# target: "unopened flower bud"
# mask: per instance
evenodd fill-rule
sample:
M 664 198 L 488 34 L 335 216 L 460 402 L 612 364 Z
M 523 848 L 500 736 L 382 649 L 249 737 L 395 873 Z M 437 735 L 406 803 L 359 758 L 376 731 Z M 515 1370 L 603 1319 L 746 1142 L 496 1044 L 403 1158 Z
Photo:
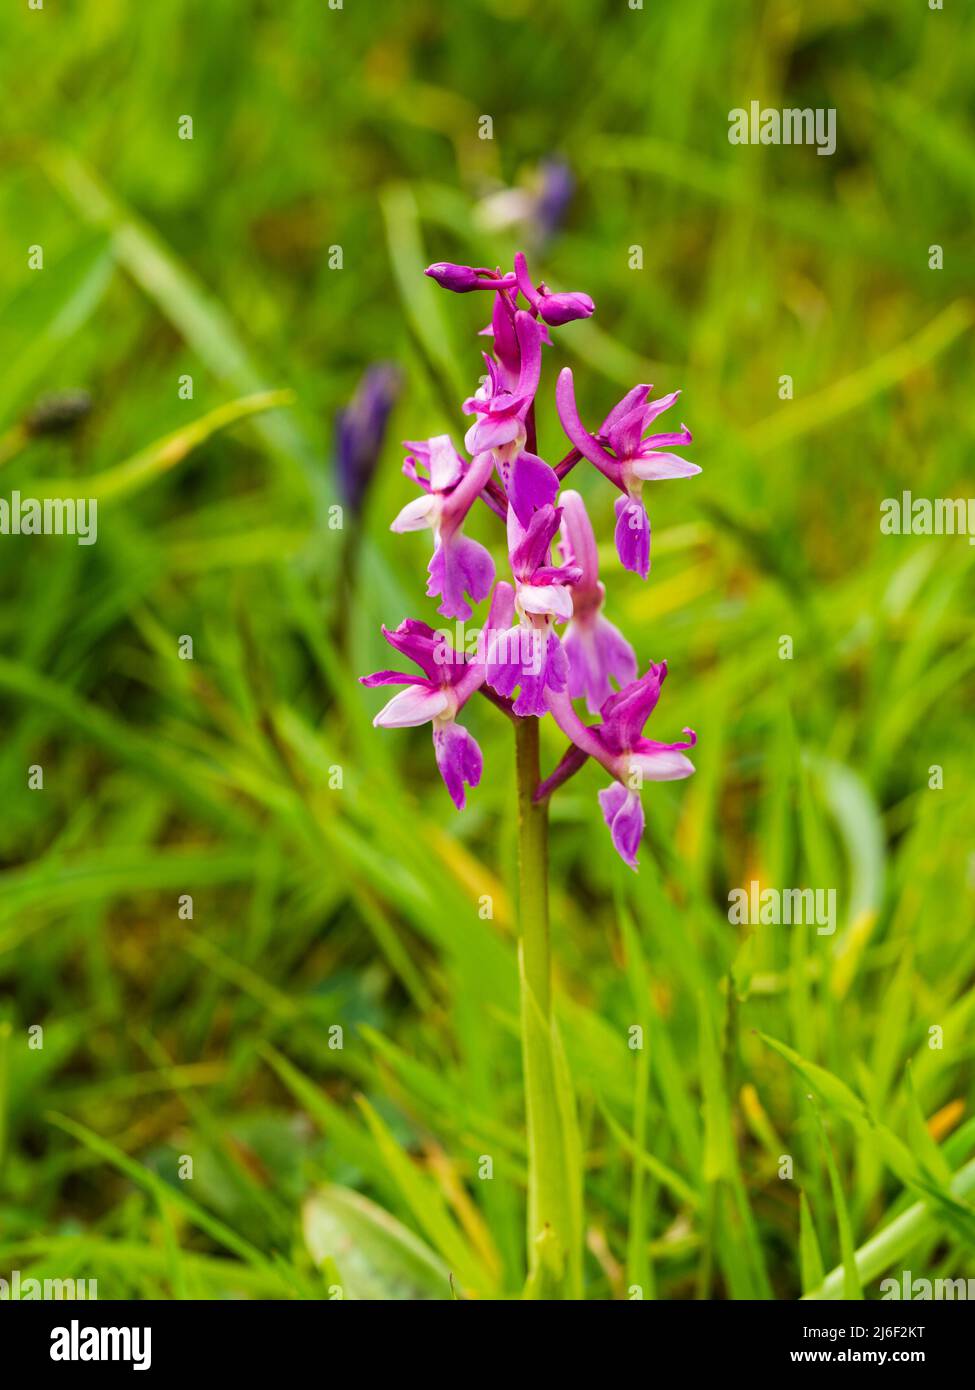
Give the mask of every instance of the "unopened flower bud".
M 594 301 L 587 295 L 580 292 L 564 292 L 560 293 L 541 295 L 538 301 L 538 310 L 544 321 L 551 326 L 559 326 L 573 321 L 590 317 L 594 311 Z
M 472 267 L 446 262 L 438 262 L 427 267 L 424 273 L 433 279 L 443 288 L 459 293 L 465 293 L 477 289 L 480 277 Z

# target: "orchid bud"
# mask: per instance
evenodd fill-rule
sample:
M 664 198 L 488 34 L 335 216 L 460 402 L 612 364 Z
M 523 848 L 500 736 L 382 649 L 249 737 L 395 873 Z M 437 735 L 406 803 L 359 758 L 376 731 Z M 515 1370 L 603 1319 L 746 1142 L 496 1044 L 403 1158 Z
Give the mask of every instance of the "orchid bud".
M 478 288 L 479 277 L 477 271 L 471 267 L 448 262 L 438 262 L 427 267 L 424 273 L 444 288 L 459 293 L 466 293 Z
M 564 292 L 560 293 L 540 295 L 537 303 L 538 311 L 545 322 L 551 326 L 560 326 L 567 323 L 592 316 L 595 307 L 592 299 L 586 294 L 579 292 Z

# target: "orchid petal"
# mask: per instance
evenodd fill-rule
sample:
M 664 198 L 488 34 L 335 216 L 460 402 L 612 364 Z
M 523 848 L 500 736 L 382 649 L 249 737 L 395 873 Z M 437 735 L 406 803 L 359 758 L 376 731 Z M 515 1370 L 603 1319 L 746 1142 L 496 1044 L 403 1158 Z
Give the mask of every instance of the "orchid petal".
M 464 809 L 466 800 L 464 787 L 465 783 L 473 788 L 479 784 L 483 767 L 483 758 L 478 744 L 464 727 L 450 720 L 435 723 L 432 736 L 437 765 L 449 794 L 458 810 Z
M 566 563 L 578 565 L 581 571 L 578 588 L 588 593 L 595 590 L 598 580 L 598 554 L 594 532 L 581 496 L 577 491 L 567 489 L 562 492 L 559 500 L 562 508 L 561 534 L 562 538 L 560 548 Z
M 529 527 L 534 512 L 554 502 L 559 489 L 559 480 L 553 469 L 536 455 L 523 451 L 516 458 L 508 471 L 507 494 L 509 502 L 524 527 Z
M 652 751 L 643 751 L 631 754 L 629 760 L 631 769 L 637 770 L 644 781 L 661 781 L 680 780 L 693 774 L 695 770 L 694 766 L 681 750 L 681 745 L 652 744 Z M 644 750 L 651 741 L 647 740 L 643 744 Z
M 699 466 L 677 455 L 666 452 L 653 452 L 638 457 L 631 462 L 630 467 L 633 475 L 643 481 L 661 480 L 694 476 L 702 471 Z
M 426 684 L 414 684 L 393 697 L 373 719 L 373 726 L 388 728 L 415 727 L 430 721 L 447 709 L 449 702 L 446 692 Z
M 473 609 L 464 597 L 467 593 L 475 603 L 482 601 L 491 589 L 495 573 L 494 561 L 486 548 L 458 531 L 448 538 L 444 537 L 438 545 L 428 567 L 429 580 L 426 591 L 428 596 L 440 596 L 442 600 L 437 610 L 442 616 L 466 620 L 471 615 Z
M 644 815 L 639 796 L 634 791 L 629 791 L 618 782 L 614 782 L 610 787 L 599 792 L 598 797 L 605 821 L 610 830 L 613 845 L 625 863 L 635 871 L 638 866 L 636 858 L 644 827 Z
M 639 384 L 630 390 L 612 409 L 604 420 L 599 430 L 600 434 L 608 435 L 622 419 L 639 406 L 643 405 L 652 389 L 652 385 L 646 384 Z
M 556 390 L 557 411 L 564 430 L 571 443 L 578 449 L 580 453 L 602 471 L 617 486 L 621 485 L 621 463 L 602 448 L 595 438 L 586 431 L 580 420 L 575 400 L 572 370 L 566 366 L 559 375 Z
M 439 518 L 441 507 L 441 499 L 432 493 L 428 493 L 416 498 L 405 505 L 390 524 L 390 530 L 397 533 L 407 533 L 435 527 Z
M 455 485 L 459 480 L 463 471 L 463 463 L 448 434 L 432 437 L 429 441 L 429 476 L 433 491 L 442 492 Z
M 616 547 L 622 566 L 646 579 L 650 568 L 650 542 L 651 532 L 650 523 L 643 502 L 639 498 L 623 497 L 616 500 L 615 509 L 617 520 L 615 531 Z

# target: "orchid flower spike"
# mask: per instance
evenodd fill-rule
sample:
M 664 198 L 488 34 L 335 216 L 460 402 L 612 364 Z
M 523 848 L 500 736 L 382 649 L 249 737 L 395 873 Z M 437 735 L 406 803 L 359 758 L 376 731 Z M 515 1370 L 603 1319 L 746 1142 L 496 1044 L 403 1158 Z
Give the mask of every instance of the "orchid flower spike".
M 624 566 L 646 578 L 650 561 L 650 526 L 641 495 L 644 481 L 693 475 L 701 470 L 669 450 L 692 442 L 686 425 L 675 433 L 645 433 L 679 393 L 650 401 L 650 386 L 638 385 L 612 409 L 597 432 L 588 433 L 578 416 L 572 373 L 566 368 L 558 378 L 555 406 L 574 450 L 553 468 L 538 450 L 535 414 L 544 347 L 553 345 L 550 331 L 594 313 L 593 301 L 582 292 L 552 293 L 543 281 L 533 282 L 521 252 L 511 273 L 438 261 L 425 274 L 452 292 L 489 291 L 494 295 L 488 334 L 494 351 L 485 355 L 487 377 L 461 408 L 473 420 L 465 436 L 469 462 L 445 433 L 407 446 L 404 474 L 421 490 L 391 523 L 395 532 L 432 528 L 435 548 L 428 566 L 427 596 L 438 598 L 440 615 L 465 621 L 495 586 L 487 622 L 475 651 L 458 652 L 428 625 L 412 618 L 383 633 L 389 644 L 417 665 L 420 675 L 386 669 L 361 679 L 366 686 L 402 686 L 375 717 L 374 724 L 388 729 L 430 723 L 437 766 L 455 806 L 464 807 L 467 788 L 478 785 L 484 768 L 481 750 L 457 718 L 474 692 L 481 691 L 515 720 L 551 716 L 570 743 L 554 770 L 531 791 L 536 802 L 546 799 L 592 758 L 614 780 L 598 797 L 616 851 L 634 869 L 645 820 L 639 791 L 644 782 L 685 778 L 695 771 L 686 754 L 697 740 L 686 728 L 684 741 L 664 745 L 644 737 L 643 726 L 657 703 L 667 663 L 651 664 L 641 677 L 633 647 L 603 613 L 607 589 L 600 579 L 596 539 L 580 493 L 560 490 L 562 478 L 581 456 L 588 459 L 619 489 L 615 545 Z M 495 581 L 495 562 L 486 547 L 462 534 L 469 512 L 479 498 L 505 523 L 510 582 Z M 572 703 L 581 700 L 601 722 L 586 725 Z
M 625 494 L 617 501 L 615 541 L 622 566 L 646 579 L 650 568 L 650 524 L 642 498 L 643 482 L 693 476 L 702 470 L 696 465 L 666 450 L 692 442 L 691 432 L 684 424 L 678 432 L 642 436 L 656 418 L 678 400 L 679 390 L 649 402 L 650 385 L 637 385 L 610 411 L 595 437 L 587 432 L 579 419 L 571 369 L 565 367 L 560 374 L 556 390 L 557 409 L 563 428 L 574 446 Z

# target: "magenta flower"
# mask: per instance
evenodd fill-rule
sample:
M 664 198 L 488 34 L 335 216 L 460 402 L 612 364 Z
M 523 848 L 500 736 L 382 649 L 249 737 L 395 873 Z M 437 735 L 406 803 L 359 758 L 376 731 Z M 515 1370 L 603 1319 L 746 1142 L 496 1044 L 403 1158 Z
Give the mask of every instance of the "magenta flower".
M 642 737 L 643 726 L 655 707 L 667 672 L 667 662 L 656 665 L 651 663 L 646 674 L 608 698 L 601 710 L 602 723 L 593 732 L 611 758 L 610 767 L 617 779 L 611 786 L 599 793 L 599 801 L 615 847 L 625 862 L 635 869 L 637 849 L 644 829 L 644 815 L 639 790 L 645 781 L 665 781 L 682 779 L 694 773 L 694 766 L 684 754 L 697 743 L 693 730 L 683 729 L 689 741 L 664 744 Z
M 572 600 L 569 588 L 582 574 L 577 566 L 552 566 L 550 549 L 561 520 L 561 511 L 547 505 L 536 511 L 527 530 L 522 528 L 511 510 L 509 514 L 510 563 L 515 580 L 514 606 L 521 623 L 512 633 L 498 634 L 487 654 L 487 683 L 498 693 L 508 698 L 519 685 L 521 689 L 513 707 L 516 716 L 543 715 L 547 709 L 546 691 L 561 692 L 567 688 L 568 660 L 553 625 L 571 618 Z
M 640 385 L 632 389 L 608 414 L 596 436 L 587 433 L 578 416 L 571 369 L 561 371 L 556 388 L 557 410 L 566 434 L 579 453 L 593 463 L 625 495 L 616 502 L 616 549 L 624 567 L 646 579 L 650 566 L 650 524 L 642 498 L 643 482 L 692 476 L 702 470 L 696 465 L 666 450 L 691 443 L 692 435 L 684 424 L 678 432 L 642 436 L 656 418 L 678 400 L 679 390 L 652 402 L 648 400 L 652 386 Z
M 554 470 L 539 457 L 522 449 L 511 462 L 498 458 L 498 469 L 509 506 L 523 529 L 527 529 L 530 525 L 534 514 L 540 509 L 554 504 L 559 490 L 559 479 Z
M 527 437 L 525 418 L 538 389 L 541 367 L 542 333 L 537 323 L 526 311 L 518 310 L 514 316 L 514 329 L 518 353 L 517 373 L 500 356 L 497 360 L 484 354 L 489 376 L 476 393 L 463 404 L 463 413 L 479 417 L 467 432 L 464 444 L 473 455 L 487 450 L 509 449 L 512 458 L 524 445 Z
M 663 744 L 642 737 L 642 728 L 656 704 L 667 669 L 666 663 L 651 664 L 646 674 L 609 697 L 601 709 L 602 723 L 591 727 L 581 723 L 567 694 L 555 693 L 548 698 L 549 709 L 561 729 L 571 740 L 569 748 L 554 772 L 537 790 L 536 799 L 547 797 L 592 757 L 612 775 L 615 782 L 597 795 L 614 847 L 628 865 L 636 870 L 636 856 L 645 823 L 639 792 L 645 781 L 677 780 L 691 775 L 695 769 L 684 753 L 696 744 L 696 734 L 686 728 L 687 742 Z
M 578 292 L 551 293 L 543 283 L 535 288 L 528 274 L 526 259 L 522 253 L 517 253 L 514 262 L 518 288 L 535 312 L 550 326 L 560 326 L 575 320 L 591 317 L 596 307 L 588 295 Z
M 372 721 L 377 728 L 406 728 L 431 722 L 435 759 L 446 787 L 458 810 L 465 807 L 465 784 L 474 787 L 479 784 L 483 763 L 480 748 L 467 730 L 456 722 L 456 715 L 484 682 L 486 671 L 484 664 L 456 652 L 424 622 L 406 619 L 394 630 L 382 629 L 384 637 L 396 650 L 422 668 L 423 677 L 388 669 L 360 678 L 363 686 L 403 685 L 407 688 L 392 697 Z M 508 584 L 498 583 L 488 622 L 502 629 L 510 626 L 513 609 L 513 591 Z
M 447 434 L 416 443 L 405 442 L 410 452 L 403 466 L 403 472 L 423 490 L 423 495 L 405 506 L 390 525 L 395 533 L 430 528 L 435 532 L 435 549 L 428 567 L 427 595 L 442 597 L 438 612 L 447 617 L 466 619 L 473 613 L 465 593 L 476 603 L 482 601 L 490 591 L 495 572 L 493 560 L 485 547 L 463 535 L 462 524 L 470 508 L 490 477 L 494 461 L 490 453 L 478 455 L 469 466 L 461 457 Z
M 597 714 L 612 692 L 611 679 L 623 686 L 636 679 L 637 663 L 633 649 L 616 627 L 602 615 L 606 587 L 598 580 L 598 561 L 595 537 L 581 495 L 574 491 L 566 490 L 561 493 L 562 521 L 561 551 L 565 562 L 579 567 L 580 576 L 571 589 L 573 608 L 572 619 L 562 639 L 569 667 L 569 693 L 572 698 L 585 697 L 590 713 Z
M 696 745 L 696 735 L 686 727 L 683 732 L 689 735 L 689 742 L 666 744 L 646 739 L 642 734 L 643 727 L 658 702 L 661 686 L 667 674 L 667 661 L 657 664 L 650 663 L 646 673 L 609 697 L 600 711 L 602 722 L 595 731 L 603 746 L 617 761 L 617 775 L 635 785 L 648 781 L 662 781 L 682 779 L 695 770 L 685 755 L 683 751 Z
M 485 357 L 489 370 L 489 380 L 481 389 L 481 398 L 475 397 L 465 405 L 477 411 L 497 381 L 499 409 L 495 417 L 496 437 L 504 442 L 491 444 L 504 494 L 523 527 L 527 528 L 534 510 L 555 501 L 559 484 L 558 477 L 545 461 L 523 447 L 526 436 L 523 389 L 531 387 L 531 407 L 537 387 L 541 364 L 541 346 L 550 341 L 546 328 L 532 322 L 529 315 L 516 311 L 509 293 L 497 293 L 491 325 L 482 331 L 494 337 L 496 361 Z M 514 426 L 503 416 L 505 380 L 512 384 L 514 398 L 520 400 L 520 419 Z M 472 426 L 467 437 L 470 443 L 491 438 L 484 420 Z

